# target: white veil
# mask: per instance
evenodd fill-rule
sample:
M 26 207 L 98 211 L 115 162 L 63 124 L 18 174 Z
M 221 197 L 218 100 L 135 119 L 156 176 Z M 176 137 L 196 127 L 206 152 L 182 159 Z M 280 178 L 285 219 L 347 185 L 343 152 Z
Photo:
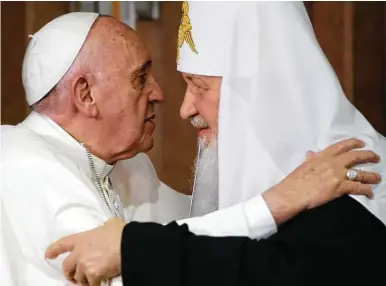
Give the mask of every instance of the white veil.
M 342 139 L 353 137 L 366 141 L 366 149 L 371 149 L 380 155 L 383 160 L 377 165 L 360 166 L 362 169 L 378 171 L 386 180 L 386 139 L 377 133 L 364 117 L 347 99 L 334 72 L 321 49 L 316 39 L 306 11 L 302 2 L 245 2 L 240 4 L 236 16 L 234 37 L 232 42 L 231 59 L 228 74 L 224 74 L 220 105 L 219 138 L 220 207 L 226 207 L 247 199 L 264 191 L 281 180 L 304 161 L 307 150 L 318 151 Z M 382 183 L 374 187 L 375 199 L 369 199 L 363 196 L 352 196 L 386 224 L 386 181 Z

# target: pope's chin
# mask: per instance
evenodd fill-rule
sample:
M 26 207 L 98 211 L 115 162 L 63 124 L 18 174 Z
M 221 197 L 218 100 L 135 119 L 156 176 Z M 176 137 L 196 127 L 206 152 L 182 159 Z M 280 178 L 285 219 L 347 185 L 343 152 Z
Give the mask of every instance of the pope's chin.
M 146 138 L 146 142 L 145 140 L 144 142 L 141 146 L 141 152 L 144 152 L 145 153 L 150 151 L 154 146 L 154 138 L 152 137 L 147 139 Z
M 155 126 L 154 122 L 146 121 L 143 127 L 143 131 L 142 135 L 139 140 L 135 141 L 135 144 L 131 140 L 130 146 L 124 150 L 123 149 L 117 157 L 117 160 L 124 160 L 129 159 L 135 157 L 137 154 L 141 153 L 145 153 L 149 151 L 153 148 L 154 144 L 153 132 L 155 127 Z
M 151 150 L 153 148 L 154 144 L 154 136 L 155 122 L 152 120 L 146 120 L 144 126 L 144 133 L 141 141 L 141 151 L 143 152 L 147 152 Z

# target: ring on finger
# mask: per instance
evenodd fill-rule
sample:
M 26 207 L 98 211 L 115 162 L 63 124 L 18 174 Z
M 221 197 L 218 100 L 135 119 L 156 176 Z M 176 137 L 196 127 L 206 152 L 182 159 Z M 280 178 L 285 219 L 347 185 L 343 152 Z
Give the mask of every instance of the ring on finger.
M 349 169 L 346 174 L 347 179 L 351 181 L 355 181 L 356 180 L 358 176 L 358 172 L 357 171 L 353 169 Z

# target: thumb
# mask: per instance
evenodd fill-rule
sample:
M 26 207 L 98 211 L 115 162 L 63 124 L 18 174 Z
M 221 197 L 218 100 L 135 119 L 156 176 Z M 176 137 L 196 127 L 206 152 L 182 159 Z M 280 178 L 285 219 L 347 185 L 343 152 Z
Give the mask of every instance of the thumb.
M 51 259 L 55 259 L 58 256 L 63 253 L 72 251 L 74 248 L 77 235 L 71 235 L 66 237 L 65 237 L 55 242 L 48 247 L 45 253 L 45 258 Z

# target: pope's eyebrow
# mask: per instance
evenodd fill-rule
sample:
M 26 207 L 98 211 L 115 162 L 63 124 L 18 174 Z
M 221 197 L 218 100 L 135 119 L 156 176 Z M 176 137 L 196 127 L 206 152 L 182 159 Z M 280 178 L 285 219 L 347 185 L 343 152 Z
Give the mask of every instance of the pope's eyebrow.
M 144 63 L 144 64 L 139 67 L 134 71 L 134 75 L 138 76 L 136 75 L 143 73 L 147 70 L 151 68 L 152 64 L 152 62 L 153 61 L 149 60 Z

